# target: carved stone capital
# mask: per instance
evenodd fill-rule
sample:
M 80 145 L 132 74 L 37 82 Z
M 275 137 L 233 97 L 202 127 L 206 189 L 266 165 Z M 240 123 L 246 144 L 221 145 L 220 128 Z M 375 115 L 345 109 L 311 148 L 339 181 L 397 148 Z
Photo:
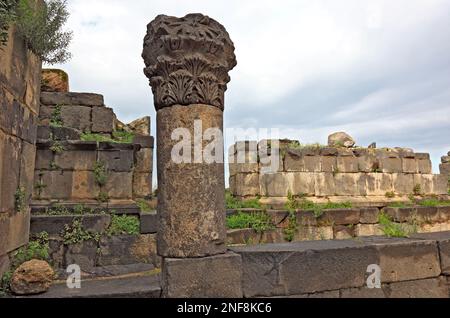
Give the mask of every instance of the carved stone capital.
M 144 48 L 142 56 L 146 66 L 144 73 L 149 79 L 153 91 L 156 110 L 175 105 L 205 104 L 215 106 L 224 110 L 224 95 L 230 78 L 228 74 L 237 64 L 234 52 L 234 46 L 225 28 L 215 20 L 201 14 L 189 14 L 182 18 L 160 15 L 147 26 L 147 34 L 144 40 Z

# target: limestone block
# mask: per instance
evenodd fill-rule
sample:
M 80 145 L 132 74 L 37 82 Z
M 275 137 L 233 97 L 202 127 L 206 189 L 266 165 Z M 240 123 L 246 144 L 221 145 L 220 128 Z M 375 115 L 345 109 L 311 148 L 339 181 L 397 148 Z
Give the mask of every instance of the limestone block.
M 432 174 L 432 163 L 430 159 L 416 159 L 417 163 L 418 171 L 418 173 L 423 174 Z
M 403 173 L 411 173 L 416 174 L 414 173 L 419 173 L 418 164 L 416 159 L 412 158 L 402 158 L 402 169 Z
M 358 161 L 358 170 L 359 172 L 372 173 L 377 168 L 378 164 L 378 162 L 375 156 L 371 154 L 367 154 L 367 155 L 357 157 Z
M 355 173 L 359 171 L 359 163 L 358 159 L 359 158 L 347 156 L 349 157 L 343 157 L 339 156 L 338 158 L 337 156 L 337 168 L 339 173 Z
M 293 174 L 283 173 L 278 173 L 274 174 L 261 174 L 260 177 L 261 195 L 271 197 L 286 197 L 288 194 L 288 190 L 292 189 L 293 181 Z M 237 182 L 237 186 L 239 186 L 239 182 Z
M 286 155 L 285 156 L 284 163 L 285 171 L 290 172 L 304 172 L 305 170 L 305 164 L 302 156 L 296 155 L 298 154 L 291 152 L 293 151 L 287 151 Z
M 305 156 L 303 157 L 304 167 L 304 172 L 320 172 L 322 171 L 321 164 L 321 157 L 319 156 Z
M 382 158 L 378 159 L 379 167 L 383 173 L 399 173 L 403 171 L 402 160 L 401 158 L 392 158 L 388 157 L 386 158 Z
M 384 196 L 388 192 L 393 191 L 393 179 L 392 174 L 380 173 L 366 173 L 367 179 L 367 195 L 372 196 Z
M 310 172 L 295 172 L 297 173 L 292 173 L 292 177 L 287 177 L 293 179 L 292 188 L 292 192 L 294 195 L 305 194 L 309 196 L 314 196 L 315 194 L 315 174 Z
M 284 163 L 283 156 L 279 155 L 279 156 L 272 155 L 268 156 L 261 155 L 263 156 L 260 156 L 259 165 L 259 171 L 261 172 L 266 171 L 266 173 L 270 173 L 283 172 L 284 170 Z
M 152 172 L 153 170 L 153 149 L 151 148 L 143 148 L 138 151 L 135 154 L 136 159 L 136 163 L 134 169 L 135 172 Z
M 355 144 L 356 143 L 351 136 L 344 132 L 338 132 L 333 134 L 328 137 L 328 145 L 331 147 L 341 147 L 352 148 Z
M 307 227 L 302 227 L 296 234 L 295 232 L 294 240 L 295 242 L 310 241 L 314 241 L 333 240 L 334 236 L 333 227 L 331 226 L 322 226 L 318 227 L 314 226 L 305 226 Z
M 114 128 L 114 124 L 115 114 L 111 108 L 101 107 L 92 107 L 92 126 L 91 131 L 95 133 L 112 133 Z
M 357 224 L 355 228 L 355 236 L 358 237 L 365 237 L 374 236 L 385 235 L 378 224 Z
M 93 170 L 96 162 L 97 153 L 96 151 L 82 150 L 76 151 L 66 150 L 62 152 L 54 155 L 54 162 L 59 169 L 68 170 Z M 49 166 L 46 168 L 49 169 Z
M 72 176 L 71 195 L 72 199 L 84 200 L 89 199 L 94 200 L 99 196 L 100 189 L 95 179 L 94 173 L 91 171 L 84 171 L 76 170 L 78 171 L 73 171 Z
M 143 198 L 148 197 L 152 195 L 152 174 L 150 173 L 142 173 L 134 172 L 133 177 L 133 196 L 136 198 Z
M 363 196 L 367 195 L 367 178 L 366 174 L 360 173 L 339 173 L 335 175 L 336 195 L 341 196 Z
M 343 240 L 352 239 L 354 236 L 354 227 L 339 225 L 340 226 L 335 226 L 333 227 L 334 233 L 334 239 L 339 240 Z
M 83 106 L 62 106 L 61 109 L 61 116 L 64 126 L 67 127 L 77 129 L 83 132 L 91 131 L 92 127 L 91 118 L 91 108 Z
M 216 256 L 193 259 L 173 259 L 167 258 L 163 260 L 162 273 L 162 281 L 163 297 L 170 298 L 203 298 L 207 297 L 211 298 L 243 298 L 241 282 L 242 272 L 242 263 L 241 256 L 231 253 Z
M 393 176 L 393 184 L 394 192 L 403 195 L 407 195 L 412 194 L 415 186 L 414 181 L 414 174 L 394 173 Z
M 330 196 L 334 196 L 336 193 L 336 186 L 335 179 L 333 173 L 316 173 L 315 176 L 315 196 L 320 197 Z
M 133 182 L 133 172 L 110 172 L 108 175 L 108 179 L 106 184 L 103 190 L 108 194 L 111 199 L 120 199 L 124 200 L 132 198 Z
M 441 162 L 444 163 L 450 163 L 450 156 L 444 156 L 441 158 Z
M 433 180 L 434 178 L 432 174 L 415 174 L 414 177 L 414 188 L 416 185 L 420 185 L 421 193 L 422 194 L 432 194 L 433 192 Z
M 103 162 L 109 171 L 120 172 L 128 172 L 132 170 L 134 165 L 134 152 L 131 150 L 103 150 L 98 152 L 98 161 Z
M 448 163 L 444 163 L 446 164 L 440 164 L 440 173 L 444 175 L 450 176 L 450 164 Z
M 42 92 L 40 98 L 42 104 L 47 105 L 72 105 L 91 106 L 89 107 L 96 106 L 104 106 L 104 100 L 102 95 L 89 93 L 77 93 L 71 92 L 67 93 L 51 92 Z
M 440 215 L 440 219 L 444 222 L 446 222 L 450 221 L 450 206 L 445 206 L 447 207 L 437 207 L 438 210 Z
M 229 179 L 229 189 L 231 193 L 235 196 L 237 196 L 236 180 L 236 176 L 230 176 Z
M 326 172 L 331 173 L 338 171 L 338 167 L 337 158 L 334 156 L 321 156 L 321 168 L 322 172 Z
M 433 193 L 437 195 L 444 195 L 448 194 L 448 181 L 449 177 L 441 174 L 442 175 L 434 175 L 433 178 Z
M 258 173 L 240 173 L 235 176 L 236 195 L 242 197 L 251 196 L 255 196 L 260 195 L 260 178 Z

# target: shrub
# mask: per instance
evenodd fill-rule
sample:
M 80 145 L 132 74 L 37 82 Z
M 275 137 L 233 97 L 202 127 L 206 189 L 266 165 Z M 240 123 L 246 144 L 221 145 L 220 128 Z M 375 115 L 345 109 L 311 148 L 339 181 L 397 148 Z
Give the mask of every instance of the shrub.
M 227 227 L 230 229 L 241 229 L 250 228 L 255 230 L 256 232 L 261 233 L 275 228 L 269 215 L 265 213 L 243 213 L 241 212 L 237 214 L 227 217 Z
M 120 235 L 140 235 L 140 222 L 138 218 L 134 216 L 130 216 L 124 215 L 120 216 L 116 215 L 112 215 L 111 222 L 110 226 L 107 231 L 107 234 L 111 236 Z
M 14 21 L 16 17 L 15 14 L 15 10 L 16 0 L 2 0 L 0 3 L 0 45 L 6 45 L 8 38 L 9 25 Z
M 46 0 L 46 6 L 37 8 L 35 2 L 31 0 L 17 0 L 16 11 L 16 16 L 14 19 L 18 32 L 24 37 L 28 47 L 31 51 L 41 58 L 43 62 L 50 64 L 63 63 L 67 61 L 71 58 L 68 48 L 72 38 L 72 32 L 66 32 L 62 30 L 69 16 L 67 8 L 67 0 Z
M 382 212 L 379 216 L 379 223 L 384 234 L 389 237 L 402 238 L 408 237 L 410 233 L 408 233 L 408 231 L 404 225 L 393 222 L 393 221 L 389 216 Z
M 258 198 L 249 200 L 240 200 L 235 197 L 228 191 L 226 191 L 226 208 L 231 210 L 248 209 L 262 209 L 263 207 Z

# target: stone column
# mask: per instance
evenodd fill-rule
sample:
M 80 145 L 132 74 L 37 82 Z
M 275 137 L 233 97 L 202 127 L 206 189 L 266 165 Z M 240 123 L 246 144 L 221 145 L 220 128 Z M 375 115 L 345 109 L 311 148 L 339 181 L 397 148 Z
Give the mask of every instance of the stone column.
M 236 66 L 234 46 L 223 26 L 214 20 L 201 14 L 190 14 L 182 18 L 160 15 L 149 24 L 144 43 L 143 57 L 146 65 L 145 74 L 150 79 L 157 116 L 158 213 L 159 217 L 158 242 L 158 253 L 164 258 L 162 278 L 163 297 L 238 297 L 242 295 L 240 284 L 240 257 L 234 254 L 227 253 L 226 242 L 224 186 L 223 140 L 219 140 L 223 158 L 220 162 L 208 163 L 203 160 L 202 151 L 211 141 L 201 139 L 205 132 L 210 129 L 223 131 L 224 94 L 230 79 L 227 73 Z M 181 136 L 176 132 L 180 129 L 190 133 L 191 140 L 182 139 L 188 144 L 181 153 L 186 159 L 181 163 L 173 158 L 172 153 L 175 146 L 179 145 Z

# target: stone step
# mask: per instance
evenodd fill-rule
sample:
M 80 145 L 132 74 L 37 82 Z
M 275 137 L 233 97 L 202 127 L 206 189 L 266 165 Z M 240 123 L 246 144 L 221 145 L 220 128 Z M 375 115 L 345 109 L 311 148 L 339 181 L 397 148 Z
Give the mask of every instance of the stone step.
M 159 274 L 152 272 L 141 273 L 104 278 L 99 278 L 82 280 L 80 289 L 69 289 L 65 281 L 61 281 L 54 283 L 48 292 L 40 295 L 25 297 L 26 298 L 160 298 L 161 293 L 160 280 Z
M 160 271 L 151 264 L 137 263 L 136 264 L 120 265 L 112 265 L 95 267 L 91 270 L 87 272 L 85 271 L 82 272 L 82 279 L 88 279 L 103 278 L 124 276 L 137 275 L 141 275 L 145 273 L 149 275 L 152 274 L 156 274 Z M 67 273 L 65 269 L 58 269 L 56 275 L 57 273 L 58 280 L 66 280 L 69 274 Z

